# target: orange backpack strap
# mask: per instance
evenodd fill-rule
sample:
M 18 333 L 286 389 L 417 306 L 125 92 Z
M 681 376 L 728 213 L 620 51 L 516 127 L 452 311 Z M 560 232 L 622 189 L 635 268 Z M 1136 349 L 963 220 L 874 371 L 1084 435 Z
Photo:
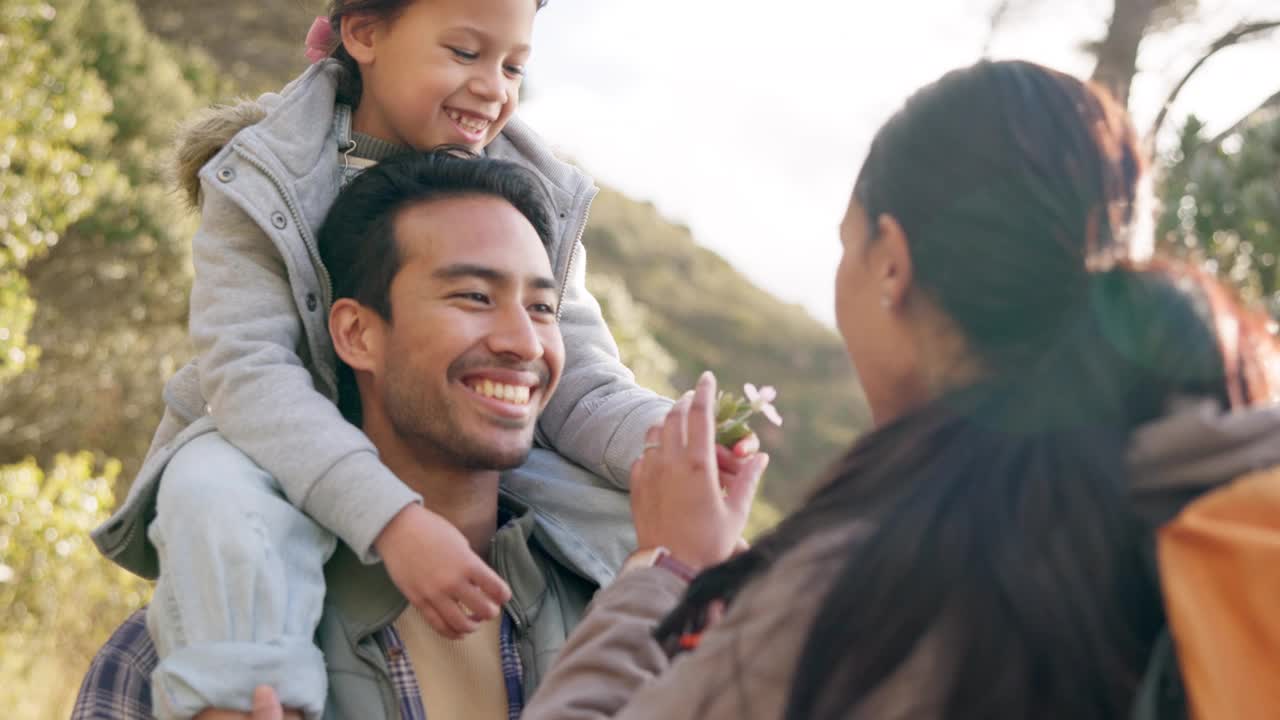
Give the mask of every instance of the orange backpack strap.
M 1280 469 L 1248 475 L 1194 501 L 1158 532 L 1158 560 L 1166 612 L 1194 720 L 1249 720 L 1280 717 Z

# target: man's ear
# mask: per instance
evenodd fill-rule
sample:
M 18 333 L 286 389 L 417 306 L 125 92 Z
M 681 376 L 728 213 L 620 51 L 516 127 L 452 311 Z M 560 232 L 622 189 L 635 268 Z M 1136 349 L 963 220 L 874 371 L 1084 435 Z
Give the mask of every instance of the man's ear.
M 340 298 L 334 302 L 329 315 L 329 330 L 337 356 L 355 371 L 373 371 L 378 366 L 382 353 L 382 318 L 375 312 L 351 298 Z
M 360 65 L 372 64 L 376 56 L 375 48 L 376 40 L 382 24 L 380 19 L 372 13 L 354 13 L 343 17 L 340 23 L 340 33 L 341 41 L 348 54 Z
M 876 220 L 876 229 L 877 237 L 873 240 L 874 266 L 881 296 L 889 308 L 901 308 L 913 283 L 913 265 L 907 238 L 904 230 L 895 217 L 882 213 Z

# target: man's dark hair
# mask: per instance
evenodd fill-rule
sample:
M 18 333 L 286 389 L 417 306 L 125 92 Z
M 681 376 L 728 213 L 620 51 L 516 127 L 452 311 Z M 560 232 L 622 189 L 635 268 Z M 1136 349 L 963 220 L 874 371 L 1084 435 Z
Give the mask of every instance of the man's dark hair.
M 487 195 L 506 200 L 531 223 L 545 246 L 549 246 L 553 227 L 550 199 L 540 179 L 527 169 L 510 162 L 481 158 L 467 150 L 450 147 L 427 152 L 407 152 L 384 161 L 361 174 L 339 193 L 318 235 L 319 252 L 332 280 L 333 299 L 352 298 L 389 320 L 393 317 L 389 297 L 390 284 L 400 268 L 401 256 L 394 234 L 394 221 L 402 210 L 428 201 L 466 195 Z
M 319 253 L 332 281 L 333 299 L 351 298 L 391 321 L 390 286 L 401 265 L 402 256 L 394 232 L 395 221 L 401 211 L 425 202 L 451 197 L 481 195 L 497 197 L 509 203 L 531 223 L 545 246 L 549 247 L 554 226 L 550 196 L 540 179 L 530 170 L 510 162 L 483 158 L 464 148 L 444 147 L 428 152 L 410 151 L 386 160 L 359 175 L 339 193 L 318 234 Z M 340 407 L 351 422 L 360 423 L 359 402 L 351 369 L 340 363 L 339 372 Z

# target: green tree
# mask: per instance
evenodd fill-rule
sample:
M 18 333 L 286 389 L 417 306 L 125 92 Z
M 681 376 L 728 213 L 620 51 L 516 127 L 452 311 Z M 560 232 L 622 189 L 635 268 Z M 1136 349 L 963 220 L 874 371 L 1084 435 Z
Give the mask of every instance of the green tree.
M 1 141 L 29 155 L 56 139 L 64 150 L 63 168 L 74 167 L 79 178 L 78 194 L 62 193 L 68 183 L 43 180 L 32 166 L 4 176 L 19 187 L 11 193 L 51 209 L 37 227 L 34 209 L 25 215 L 46 241 L 30 248 L 22 275 L 3 296 L 17 299 L 2 310 L 9 335 L 41 348 L 39 364 L 0 383 L 0 463 L 33 456 L 46 465 L 58 452 L 88 449 L 121 459 L 126 483 L 137 468 L 162 409 L 161 383 L 190 356 L 185 333 L 187 291 L 190 283 L 189 238 L 196 220 L 170 191 L 166 174 L 175 127 L 193 112 L 228 91 L 205 57 L 172 49 L 149 34 L 129 0 L 5 0 L 6 39 L 23 73 L 5 72 L 5 102 L 25 109 L 12 126 Z M 70 211 L 56 212 L 67 197 L 75 199 Z M 73 116 L 76 124 L 66 134 L 62 130 Z
M 51 5 L 33 0 L 14 0 L 0 9 L 0 66 L 7 68 L 0 78 L 0 102 L 6 108 L 0 122 L 0 381 L 8 379 L 33 366 L 38 354 L 27 338 L 36 306 L 23 270 L 56 246 L 66 229 L 84 216 L 104 194 L 120 187 L 118 174 L 112 165 L 95 165 L 88 156 L 102 150 L 103 141 L 108 135 L 106 118 L 113 104 L 101 81 L 71 58 L 57 54 L 45 40 L 56 12 Z
M 148 583 L 105 561 L 91 544 L 87 533 L 101 522 L 113 506 L 113 486 L 119 470 L 119 462 L 98 463 L 91 453 L 58 457 L 47 474 L 33 461 L 0 467 L 0 647 L 0 705 L 10 720 L 67 717 L 69 703 L 89 659 L 114 625 L 143 603 L 150 591 Z
M 2 0 L 0 8 L 0 100 L 6 109 L 0 117 L 0 648 L 0 705 L 7 720 L 64 717 L 89 657 L 111 629 L 148 596 L 148 584 L 109 564 L 91 545 L 87 533 L 109 515 L 123 464 L 108 457 L 125 457 L 135 465 L 159 415 L 160 382 L 184 355 L 185 296 L 189 281 L 186 241 L 193 223 L 167 191 L 163 173 L 171 133 L 180 118 L 206 102 L 220 87 L 200 56 L 180 56 L 148 35 L 128 0 Z
M 1275 316 L 1280 316 L 1280 183 L 1280 111 L 1266 108 L 1222 138 L 1205 138 L 1203 124 L 1193 116 L 1183 126 L 1178 145 L 1163 159 L 1166 168 L 1161 185 L 1161 212 L 1158 222 L 1158 234 L 1166 250 L 1194 259 L 1238 288 L 1246 299 L 1263 303 Z

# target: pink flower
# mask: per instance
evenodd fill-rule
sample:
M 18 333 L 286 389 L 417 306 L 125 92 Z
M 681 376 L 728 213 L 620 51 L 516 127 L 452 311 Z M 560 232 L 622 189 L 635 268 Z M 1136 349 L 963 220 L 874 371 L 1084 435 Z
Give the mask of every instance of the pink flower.
M 758 389 L 751 383 L 746 383 L 744 387 L 744 393 L 753 411 L 762 413 L 771 422 L 777 426 L 782 426 L 782 419 L 772 403 L 777 398 L 777 391 L 771 386 L 765 386 Z

